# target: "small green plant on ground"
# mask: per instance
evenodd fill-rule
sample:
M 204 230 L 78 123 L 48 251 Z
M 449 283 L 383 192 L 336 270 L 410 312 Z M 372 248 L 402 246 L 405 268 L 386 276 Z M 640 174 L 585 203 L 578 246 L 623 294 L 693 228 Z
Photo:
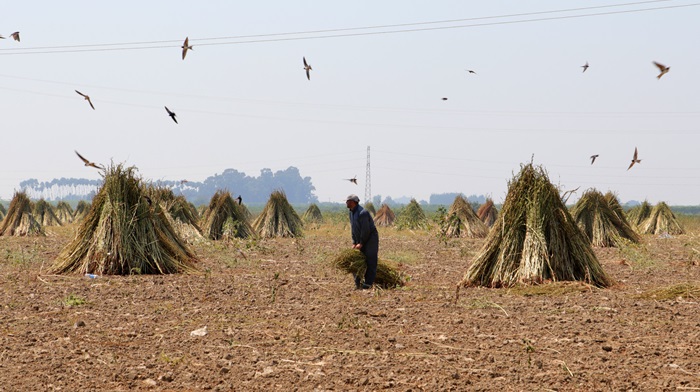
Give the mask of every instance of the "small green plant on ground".
M 414 251 L 390 251 L 382 254 L 382 258 L 393 261 L 393 262 L 403 264 L 415 264 L 419 259 L 419 254 Z
M 73 294 L 69 294 L 66 298 L 63 299 L 62 303 L 66 306 L 72 307 L 73 306 L 78 306 L 86 304 L 88 302 L 83 298 Z
M 527 355 L 528 366 L 532 365 L 531 364 L 531 357 L 532 353 L 536 351 L 534 346 L 533 346 L 531 341 L 528 339 L 524 339 L 522 340 L 523 344 L 523 349 L 524 351 Z
M 622 238 L 618 244 L 618 250 L 620 255 L 624 260 L 628 261 L 633 268 L 652 268 L 656 266 L 657 262 L 652 256 L 644 244 L 636 244 Z

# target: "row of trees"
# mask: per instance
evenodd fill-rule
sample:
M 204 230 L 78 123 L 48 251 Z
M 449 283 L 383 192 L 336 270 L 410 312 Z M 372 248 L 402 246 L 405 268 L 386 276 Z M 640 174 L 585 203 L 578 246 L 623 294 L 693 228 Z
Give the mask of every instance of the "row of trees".
M 234 169 L 227 169 L 223 173 L 213 175 L 200 182 L 193 181 L 184 183 L 177 181 L 157 181 L 156 185 L 171 188 L 175 194 L 181 194 L 196 205 L 208 203 L 211 198 L 217 190 L 226 189 L 236 196 L 240 194 L 247 204 L 265 204 L 274 190 L 283 190 L 291 203 L 305 204 L 318 202 L 317 197 L 313 194 L 315 190 L 310 177 L 301 177 L 299 170 L 295 167 L 290 167 L 285 170 L 273 171 L 267 168 L 261 170 L 260 176 L 256 177 L 247 175 Z M 72 178 L 62 178 L 44 182 L 33 179 L 22 181 L 19 187 L 33 199 L 60 200 L 70 200 L 91 199 L 102 184 L 102 180 L 91 180 Z
M 171 188 L 175 194 L 182 194 L 191 202 L 196 205 L 207 204 L 217 190 L 225 189 L 230 191 L 234 196 L 241 195 L 247 204 L 262 204 L 266 203 L 271 193 L 276 190 L 283 190 L 290 203 L 297 204 L 319 203 L 314 193 L 315 189 L 310 177 L 302 177 L 299 171 L 296 167 L 291 166 L 286 169 L 274 172 L 268 168 L 262 169 L 258 177 L 249 176 L 234 169 L 226 169 L 223 173 L 213 175 L 200 182 L 192 181 L 184 183 L 177 181 L 159 181 L 155 184 Z M 102 184 L 102 180 L 93 180 L 73 178 L 62 178 L 44 182 L 33 179 L 22 181 L 19 186 L 31 199 L 60 200 L 90 200 Z M 454 200 L 460 193 L 430 194 L 429 202 L 421 201 L 422 205 L 451 205 Z M 377 206 L 385 203 L 391 206 L 407 204 L 411 198 L 399 198 L 395 200 L 388 196 L 384 198 L 380 195 L 375 195 L 371 201 Z M 486 197 L 482 195 L 472 195 L 466 198 L 471 203 L 477 206 L 485 202 Z

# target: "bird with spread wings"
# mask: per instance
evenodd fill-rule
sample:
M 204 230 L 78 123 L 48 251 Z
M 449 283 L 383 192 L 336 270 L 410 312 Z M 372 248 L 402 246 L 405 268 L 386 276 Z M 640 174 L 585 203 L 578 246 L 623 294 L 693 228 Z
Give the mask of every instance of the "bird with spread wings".
M 93 167 L 102 170 L 104 170 L 104 167 L 93 162 L 92 162 L 85 158 L 75 150 L 76 155 L 84 162 L 85 166 L 89 167 Z

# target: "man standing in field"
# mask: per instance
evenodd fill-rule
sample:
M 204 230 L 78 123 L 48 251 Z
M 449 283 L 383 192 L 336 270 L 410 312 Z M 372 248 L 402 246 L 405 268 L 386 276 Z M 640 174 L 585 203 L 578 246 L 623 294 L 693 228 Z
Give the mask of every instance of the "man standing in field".
M 376 277 L 378 257 L 379 236 L 373 220 L 369 212 L 359 205 L 360 198 L 356 195 L 352 194 L 346 198 L 346 205 L 349 210 L 349 215 L 353 244 L 352 248 L 359 250 L 365 255 L 367 266 L 363 282 L 361 276 L 355 276 L 355 284 L 357 289 L 367 289 L 371 288 Z

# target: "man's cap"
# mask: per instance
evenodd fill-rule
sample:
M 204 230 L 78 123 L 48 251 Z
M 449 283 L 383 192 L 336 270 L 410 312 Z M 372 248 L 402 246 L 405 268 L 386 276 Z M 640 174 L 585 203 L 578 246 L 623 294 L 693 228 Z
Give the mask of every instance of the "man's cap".
M 351 201 L 351 200 L 356 202 L 357 203 L 361 202 L 360 201 L 359 197 L 353 193 L 346 198 L 346 201 Z

